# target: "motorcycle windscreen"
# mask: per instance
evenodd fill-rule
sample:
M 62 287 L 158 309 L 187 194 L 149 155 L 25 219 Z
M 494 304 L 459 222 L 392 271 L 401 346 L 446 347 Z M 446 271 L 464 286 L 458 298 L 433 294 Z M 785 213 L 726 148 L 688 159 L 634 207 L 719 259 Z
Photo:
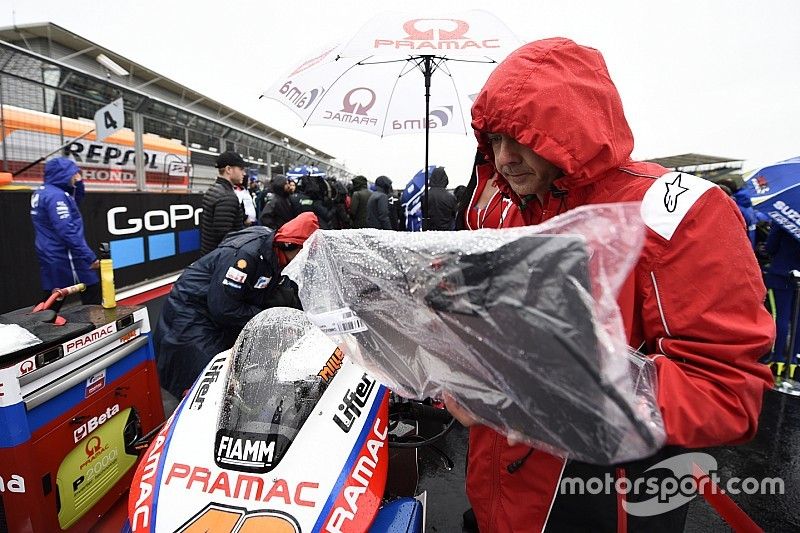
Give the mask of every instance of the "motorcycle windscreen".
M 279 464 L 327 388 L 331 377 L 320 371 L 330 359 L 342 355 L 338 350 L 325 354 L 313 349 L 331 341 L 299 313 L 269 313 L 251 321 L 240 335 L 232 352 L 231 370 L 227 379 L 215 440 L 215 463 L 222 468 L 254 473 L 267 473 Z M 322 363 L 310 355 L 316 353 L 325 358 Z M 339 368 L 328 363 L 329 368 Z

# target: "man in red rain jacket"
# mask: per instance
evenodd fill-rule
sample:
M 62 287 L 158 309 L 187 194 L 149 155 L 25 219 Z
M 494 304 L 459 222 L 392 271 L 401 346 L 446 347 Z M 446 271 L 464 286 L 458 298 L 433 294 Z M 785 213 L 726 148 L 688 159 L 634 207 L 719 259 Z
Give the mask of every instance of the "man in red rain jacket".
M 558 496 L 561 476 L 602 477 L 605 473 L 630 479 L 667 456 L 692 448 L 745 442 L 755 435 L 764 391 L 773 384 L 770 371 L 757 360 L 770 350 L 775 328 L 762 303 L 765 292 L 756 260 L 747 240 L 742 217 L 731 199 L 712 183 L 690 175 L 671 172 L 657 165 L 632 161 L 633 137 L 623 113 L 621 101 L 600 53 L 561 37 L 533 42 L 515 51 L 493 72 L 472 107 L 473 125 L 480 149 L 499 173 L 498 187 L 519 206 L 524 224 L 537 224 L 580 205 L 639 201 L 647 232 L 644 250 L 618 297 L 629 345 L 654 360 L 658 375 L 657 399 L 667 432 L 667 448 L 658 456 L 628 464 L 602 467 L 565 460 L 523 445 L 510 445 L 504 437 L 482 425 L 471 427 L 467 491 L 481 532 L 541 531 L 602 530 L 683 531 L 687 506 L 657 516 L 637 517 L 625 513 L 622 494 Z M 457 405 L 447 405 L 467 425 L 474 421 Z

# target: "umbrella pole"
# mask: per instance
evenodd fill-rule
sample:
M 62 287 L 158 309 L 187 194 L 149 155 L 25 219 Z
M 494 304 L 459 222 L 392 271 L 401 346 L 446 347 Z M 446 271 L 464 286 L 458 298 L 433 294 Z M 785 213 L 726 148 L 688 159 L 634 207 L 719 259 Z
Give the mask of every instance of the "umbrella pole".
M 424 167 L 425 175 L 423 201 L 423 213 L 422 228 L 424 232 L 430 228 L 430 223 L 428 197 L 429 181 L 429 128 L 430 124 L 429 117 L 429 110 L 430 92 L 432 73 L 432 56 L 423 55 L 424 65 L 423 73 L 425 82 L 425 113 L 424 117 L 425 123 L 425 158 Z
M 787 377 L 794 379 L 794 368 L 796 364 L 794 358 L 796 351 L 795 346 L 797 341 L 796 334 L 797 327 L 800 316 L 800 271 L 794 270 L 790 272 L 790 278 L 793 288 L 793 306 L 791 318 L 789 326 L 789 333 L 784 352 L 784 360 L 786 363 L 785 371 Z
M 800 271 L 792 270 L 789 275 L 793 291 L 793 302 L 792 311 L 786 343 L 784 348 L 783 359 L 784 362 L 782 372 L 780 369 L 780 362 L 776 383 L 776 390 L 788 394 L 796 396 L 800 396 L 800 386 L 794 379 L 794 372 L 797 362 L 795 358 L 796 351 L 795 346 L 797 341 L 796 334 L 797 325 L 800 318 Z

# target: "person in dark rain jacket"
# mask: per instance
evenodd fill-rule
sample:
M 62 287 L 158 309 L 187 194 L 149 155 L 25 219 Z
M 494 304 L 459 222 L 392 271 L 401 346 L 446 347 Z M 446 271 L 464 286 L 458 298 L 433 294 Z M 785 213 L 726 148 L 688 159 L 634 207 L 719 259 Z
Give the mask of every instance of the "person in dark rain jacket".
M 352 181 L 353 191 L 351 198 L 350 212 L 354 228 L 363 228 L 367 227 L 367 207 L 368 201 L 372 194 L 368 187 L 368 183 L 366 177 L 359 175 L 354 177 Z
M 79 283 L 85 283 L 87 288 L 81 295 L 82 304 L 100 304 L 99 277 L 97 271 L 99 263 L 95 254 L 87 244 L 84 235 L 83 220 L 74 196 L 76 189 L 80 190 L 80 168 L 71 160 L 63 156 L 49 160 L 45 165 L 44 184 L 35 191 L 31 198 L 31 217 L 35 232 L 35 246 L 40 266 L 41 283 L 43 291 L 48 294 L 55 288 L 63 288 Z
M 430 175 L 429 179 L 428 204 L 430 227 L 425 229 L 434 230 L 451 230 L 455 229 L 455 220 L 457 204 L 454 194 L 447 190 L 449 179 L 445 171 L 444 167 L 436 167 Z
M 290 200 L 290 186 L 285 176 L 277 176 L 272 179 L 272 196 L 260 214 L 260 220 L 261 224 L 275 230 L 277 230 L 294 217 L 294 212 L 292 204 Z
M 387 176 L 379 176 L 375 183 L 376 189 L 371 195 L 367 203 L 367 223 L 366 227 L 371 228 L 392 230 L 393 228 L 391 221 L 389 209 L 389 196 L 392 191 L 392 182 Z
M 158 372 L 162 388 L 178 399 L 191 385 L 213 356 L 231 347 L 241 330 L 250 319 L 264 309 L 277 306 L 300 307 L 291 281 L 281 279 L 280 272 L 292 260 L 308 237 L 320 226 L 314 213 L 303 213 L 275 232 L 263 226 L 255 226 L 232 233 L 214 250 L 188 266 L 174 285 L 162 309 L 154 335 Z

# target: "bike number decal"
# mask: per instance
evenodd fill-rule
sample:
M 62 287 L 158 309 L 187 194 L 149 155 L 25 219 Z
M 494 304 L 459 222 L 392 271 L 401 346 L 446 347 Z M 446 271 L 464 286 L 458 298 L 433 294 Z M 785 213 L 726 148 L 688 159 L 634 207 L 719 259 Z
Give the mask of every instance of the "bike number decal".
M 300 526 L 293 517 L 287 514 L 272 510 L 265 510 L 247 511 L 246 509 L 219 504 L 212 503 L 189 520 L 183 527 L 178 530 L 179 533 L 205 533 L 210 531 L 219 532 L 242 533 L 255 533 L 265 531 L 272 533 L 300 533 Z

